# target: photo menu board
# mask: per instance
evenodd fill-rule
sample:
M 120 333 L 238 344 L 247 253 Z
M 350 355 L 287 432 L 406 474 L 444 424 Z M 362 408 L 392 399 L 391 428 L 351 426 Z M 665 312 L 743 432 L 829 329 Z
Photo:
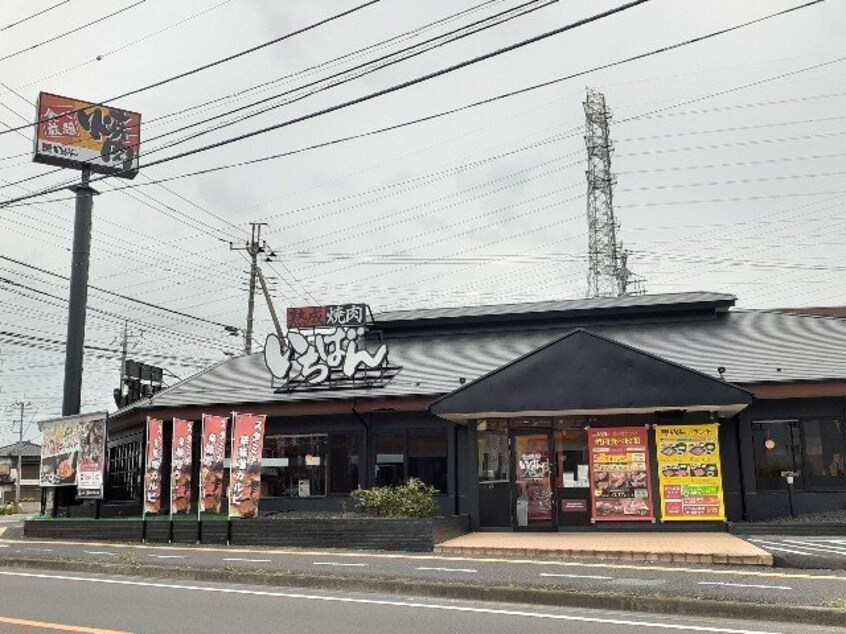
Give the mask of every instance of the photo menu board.
M 717 424 L 655 425 L 662 515 L 662 521 L 720 521 L 725 519 L 720 455 Z
M 614 428 L 589 428 L 588 433 L 592 511 L 592 521 L 650 521 L 654 519 L 648 451 L 648 435 L 646 427 L 618 427 Z

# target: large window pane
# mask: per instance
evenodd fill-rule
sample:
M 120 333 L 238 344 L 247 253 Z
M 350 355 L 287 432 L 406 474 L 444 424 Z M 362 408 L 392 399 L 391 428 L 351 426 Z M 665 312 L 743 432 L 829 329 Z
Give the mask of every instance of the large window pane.
M 786 471 L 796 471 L 795 455 L 792 429 L 798 423 L 790 421 L 775 421 L 773 422 L 753 422 L 753 436 L 757 489 L 762 490 L 778 490 L 786 488 L 786 480 L 781 474 Z
M 447 489 L 447 462 L 448 446 L 446 430 L 435 428 L 408 429 L 408 475 L 419 479 L 435 487 L 440 493 L 445 493 Z
M 263 453 L 262 484 L 262 497 L 310 497 L 326 495 L 328 435 L 324 434 L 302 434 L 300 435 L 276 435 L 266 436 Z
M 375 486 L 394 486 L 406 481 L 405 466 L 406 440 L 406 430 L 401 430 L 381 430 L 377 432 L 374 439 L 375 459 Z
M 508 436 L 507 431 L 478 431 L 478 479 L 480 483 L 501 482 L 509 480 L 510 474 Z
M 803 420 L 801 425 L 804 439 L 804 467 L 806 484 L 810 486 L 821 487 L 843 488 L 846 484 L 846 469 L 844 465 L 844 455 L 846 451 L 844 447 L 844 434 L 842 421 L 836 420 Z
M 329 444 L 330 458 L 329 462 L 330 476 L 330 493 L 349 493 L 359 486 L 360 444 L 358 434 L 332 434 L 329 438 Z

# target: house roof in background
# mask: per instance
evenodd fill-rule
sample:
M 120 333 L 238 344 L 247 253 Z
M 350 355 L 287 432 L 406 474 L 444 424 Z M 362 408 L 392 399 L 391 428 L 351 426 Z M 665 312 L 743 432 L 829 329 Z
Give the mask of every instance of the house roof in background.
M 41 446 L 29 441 L 23 441 L 0 447 L 0 457 L 16 456 L 20 455 L 23 457 L 40 457 L 41 453 Z
M 388 330 L 385 341 L 390 345 L 390 363 L 403 367 L 397 377 L 384 388 L 320 390 L 315 392 L 274 392 L 271 387 L 271 375 L 265 365 L 262 353 L 230 359 L 118 412 L 115 416 L 140 408 L 362 399 L 413 396 L 442 396 L 572 331 L 575 327 L 563 324 L 546 327 L 526 328 L 513 324 L 492 329 L 466 330 L 435 335 L 423 332 L 392 338 Z M 584 326 L 589 331 L 699 372 L 737 384 L 846 380 L 846 320 L 790 314 L 777 311 L 732 310 L 708 319 L 692 319 L 607 322 Z M 723 376 L 718 371 L 719 367 L 726 368 Z

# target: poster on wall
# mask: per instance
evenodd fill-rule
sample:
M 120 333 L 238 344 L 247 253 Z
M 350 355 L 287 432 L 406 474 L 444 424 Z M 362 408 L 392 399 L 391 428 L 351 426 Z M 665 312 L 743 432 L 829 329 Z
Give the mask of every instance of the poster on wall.
M 224 466 L 227 428 L 229 419 L 227 417 L 203 415 L 200 460 L 200 472 L 199 513 L 220 513 L 224 486 Z
M 52 421 L 43 424 L 43 441 L 41 451 L 40 479 L 40 487 L 74 486 L 77 482 L 77 474 L 79 443 L 78 418 Z
M 104 499 L 104 476 L 106 441 L 106 417 L 101 418 L 85 419 L 81 420 L 78 425 L 79 447 L 77 494 L 77 499 Z
M 648 453 L 648 435 L 646 427 L 619 427 L 615 428 L 588 428 L 592 513 L 592 521 L 650 521 L 654 520 Z
M 159 513 L 161 509 L 163 450 L 163 421 L 159 419 L 147 418 L 145 474 L 144 479 L 144 499 L 143 514 L 154 513 Z
M 717 424 L 702 424 L 698 425 L 655 425 L 662 517 L 662 521 L 682 521 L 725 520 L 721 466 Z
M 186 514 L 190 513 L 191 497 L 192 444 L 193 421 L 174 418 L 173 423 L 170 488 L 170 515 L 179 514 Z
M 261 465 L 266 415 L 234 414 L 230 468 L 229 516 L 233 518 L 253 518 L 258 516 L 258 506 L 261 490 Z

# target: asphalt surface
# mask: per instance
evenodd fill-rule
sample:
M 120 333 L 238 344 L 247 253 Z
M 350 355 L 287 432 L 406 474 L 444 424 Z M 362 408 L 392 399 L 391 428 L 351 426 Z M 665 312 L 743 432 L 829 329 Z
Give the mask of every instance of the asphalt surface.
M 275 549 L 196 546 L 84 543 L 0 539 L 0 568 L 3 558 L 56 559 L 111 563 L 129 566 L 140 563 L 179 568 L 208 568 L 358 578 L 418 580 L 467 585 L 549 588 L 640 596 L 674 596 L 779 605 L 846 606 L 846 572 L 771 569 L 761 567 L 695 566 L 687 565 L 587 562 L 560 562 L 483 557 L 420 554 L 372 553 L 357 551 L 295 551 Z
M 0 569 L 0 632 L 7 634 L 37 634 L 60 631 L 72 631 L 90 634 L 205 632 L 247 631 L 256 634 L 292 631 L 363 633 L 446 632 L 508 634 L 516 632 L 597 634 L 601 633 L 702 632 L 713 634 L 780 634 L 836 632 L 836 628 L 698 617 L 694 618 L 579 609 L 390 596 L 359 593 L 320 592 L 241 585 L 152 580 L 124 577 Z
M 822 568 L 846 570 L 846 537 L 815 536 L 757 536 L 744 538 L 748 541 L 771 553 L 777 566 L 796 568 L 817 569 Z

